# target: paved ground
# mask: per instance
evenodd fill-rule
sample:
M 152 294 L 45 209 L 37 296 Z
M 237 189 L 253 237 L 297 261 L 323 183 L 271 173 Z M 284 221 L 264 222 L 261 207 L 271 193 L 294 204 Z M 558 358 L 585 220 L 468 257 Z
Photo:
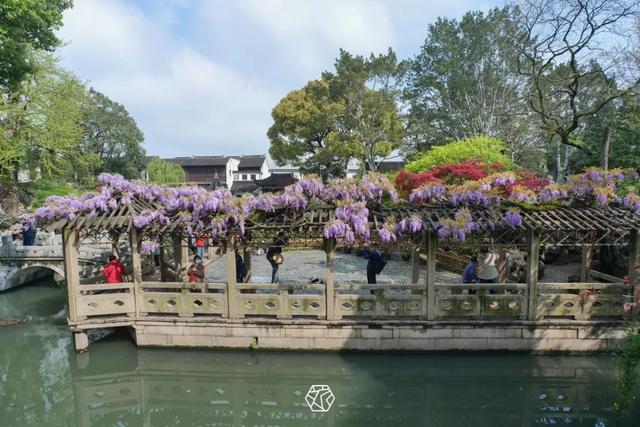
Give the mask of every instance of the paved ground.
M 285 260 L 280 269 L 280 282 L 310 283 L 312 279 L 317 278 L 324 281 L 325 275 L 325 253 L 320 250 L 307 250 L 303 251 L 285 251 L 284 256 Z M 366 283 L 366 260 L 351 254 L 337 253 L 335 259 L 335 283 Z M 411 283 L 411 262 L 393 259 L 388 261 L 384 271 L 378 277 L 378 283 Z M 579 264 L 568 264 L 559 266 L 547 266 L 544 282 L 566 282 L 569 275 L 579 274 Z M 264 255 L 253 254 L 252 259 L 252 274 L 256 281 L 262 281 L 271 276 L 271 268 Z M 224 257 L 214 261 L 207 266 L 207 281 L 226 281 L 226 261 Z M 461 283 L 460 275 L 446 271 L 437 271 L 437 283 Z M 424 264 L 421 268 L 421 284 L 426 280 L 426 270 Z

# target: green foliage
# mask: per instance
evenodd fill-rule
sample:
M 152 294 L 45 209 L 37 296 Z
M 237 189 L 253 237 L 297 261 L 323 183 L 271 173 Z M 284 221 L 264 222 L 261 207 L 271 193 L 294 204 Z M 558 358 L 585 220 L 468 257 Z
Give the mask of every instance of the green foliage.
M 616 361 L 618 372 L 617 388 L 619 393 L 619 401 L 615 403 L 616 410 L 625 412 L 637 398 L 639 389 L 638 384 L 638 374 L 637 369 L 640 362 L 640 331 L 639 333 L 640 324 L 637 322 L 630 325 L 616 355 Z
M 581 171 L 588 167 L 600 165 L 602 145 L 605 130 L 609 127 L 610 135 L 609 160 L 609 168 L 640 168 L 640 124 L 640 98 L 629 97 L 620 102 L 609 104 L 598 113 L 586 120 L 585 127 L 582 136 L 582 150 L 575 151 L 570 160 L 570 167 L 573 172 Z
M 9 97 L 0 97 L 0 177 L 9 178 L 19 169 L 40 170 L 43 175 L 52 176 L 62 174 L 70 159 L 75 158 L 82 131 L 80 126 L 84 96 L 84 86 L 74 75 L 56 66 L 55 58 L 39 54 L 34 60 L 34 73 L 25 78 L 18 90 Z
M 38 179 L 34 185 L 34 191 L 35 197 L 30 204 L 30 208 L 34 209 L 43 206 L 47 197 L 52 196 L 61 196 L 78 195 L 82 191 L 67 183 L 60 183 L 50 179 Z
M 316 174 L 325 179 L 344 176 L 348 161 L 355 158 L 361 160 L 367 170 L 375 171 L 381 159 L 387 156 L 402 144 L 403 128 L 396 101 L 398 94 L 397 86 L 405 68 L 403 64 L 398 62 L 394 52 L 390 50 L 386 55 L 372 56 L 368 58 L 353 55 L 341 50 L 335 65 L 335 73 L 325 72 L 320 80 L 311 81 L 301 89 L 293 91 L 280 101 L 272 111 L 273 123 L 267 133 L 271 143 L 270 154 L 278 164 L 292 163 L 306 172 Z
M 142 146 L 144 138 L 135 121 L 121 104 L 113 101 L 103 94 L 91 88 L 88 92 L 83 110 L 82 123 L 82 139 L 78 166 L 74 171 L 77 182 L 83 181 L 80 177 L 88 173 L 90 180 L 102 172 L 118 173 L 129 179 L 138 178 L 142 170 L 145 151 Z
M 51 51 L 59 45 L 60 41 L 55 34 L 55 30 L 59 29 L 62 24 L 62 15 L 64 11 L 72 6 L 72 0 L 2 0 L 0 7 L 0 87 L 12 92 L 18 88 L 27 75 L 34 73 L 38 65 L 34 63 L 32 52 L 37 51 Z
M 180 165 L 157 158 L 154 158 L 147 166 L 147 171 L 150 182 L 158 184 L 171 184 L 182 183 L 186 181 L 186 175 L 183 169 Z
M 510 37 L 515 30 L 509 6 L 501 9 L 493 9 L 486 13 L 475 11 L 466 12 L 460 20 L 441 18 L 429 25 L 426 38 L 418 53 L 412 61 L 404 94 L 410 106 L 408 117 L 409 154 L 412 158 L 432 146 L 483 134 L 494 136 L 504 141 L 517 159 L 524 158 L 526 149 L 539 140 L 532 128 L 533 120 L 526 112 L 528 108 L 521 95 L 524 79 L 514 75 L 510 67 L 515 52 Z
M 430 169 L 435 166 L 443 164 L 458 163 L 465 160 L 478 159 L 487 164 L 496 163 L 500 163 L 508 169 L 513 169 L 515 165 L 505 153 L 507 149 L 506 145 L 497 138 L 481 135 L 439 146 L 434 146 L 430 150 L 407 165 L 405 169 L 411 172 L 420 172 Z

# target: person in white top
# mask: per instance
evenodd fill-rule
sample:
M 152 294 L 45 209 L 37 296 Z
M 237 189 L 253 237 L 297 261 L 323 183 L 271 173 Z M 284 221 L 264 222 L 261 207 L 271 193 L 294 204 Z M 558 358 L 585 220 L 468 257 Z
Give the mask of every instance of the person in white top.
M 492 252 L 486 247 L 482 247 L 478 256 L 478 270 L 477 272 L 478 282 L 483 283 L 496 283 L 499 274 L 497 269 L 496 264 L 498 257 L 496 253 Z

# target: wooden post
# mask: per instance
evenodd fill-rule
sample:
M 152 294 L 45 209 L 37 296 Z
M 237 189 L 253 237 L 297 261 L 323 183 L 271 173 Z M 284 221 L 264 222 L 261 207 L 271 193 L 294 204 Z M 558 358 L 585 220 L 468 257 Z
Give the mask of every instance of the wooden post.
M 412 274 L 411 283 L 414 284 L 418 284 L 420 279 L 420 253 L 419 249 L 414 247 L 412 250 L 412 257 L 411 261 L 412 265 Z
M 226 288 L 227 298 L 228 314 L 229 318 L 239 318 L 244 317 L 239 314 L 239 293 L 236 287 L 236 272 L 235 249 L 235 236 L 232 235 L 228 238 L 226 255 L 227 259 L 227 290 Z
M 245 278 L 245 282 L 249 282 L 251 278 L 252 274 L 251 273 L 251 252 L 250 248 L 244 247 L 243 250 L 243 255 L 245 267 L 247 274 Z
M 159 239 L 160 245 L 159 251 L 160 269 L 160 273 L 161 281 L 164 282 L 168 281 L 168 275 L 166 253 L 165 240 L 162 234 Z
M 589 244 L 583 244 L 582 248 L 581 259 L 580 278 L 580 282 L 585 283 L 589 282 L 590 280 L 589 272 L 592 258 L 593 245 Z
M 142 305 L 142 291 L 140 287 L 142 280 L 141 254 L 140 250 L 141 244 L 141 240 L 136 228 L 132 225 L 129 233 L 130 241 L 129 240 L 132 266 L 132 277 L 134 285 L 134 293 L 135 315 L 140 317 L 140 308 Z
M 426 244 L 427 266 L 427 320 L 436 320 L 435 282 L 436 276 L 436 257 L 438 241 L 437 233 L 430 229 L 427 234 Z
M 79 255 L 79 239 L 78 231 L 74 229 L 68 229 L 66 227 L 63 231 L 63 248 L 64 264 L 65 278 L 67 286 L 68 300 L 68 317 L 71 322 L 77 322 L 78 318 L 77 313 L 77 299 L 79 290 L 80 280 L 78 261 Z
M 538 277 L 539 253 L 540 240 L 538 234 L 533 230 L 528 230 L 527 235 L 527 245 L 528 251 L 526 276 L 527 282 L 528 320 L 536 320 L 538 317 L 537 311 Z
M 506 253 L 505 247 L 501 245 L 499 248 L 498 255 L 499 256 L 498 261 L 498 283 L 506 283 L 507 274 Z
M 326 265 L 326 274 L 325 283 L 326 281 L 325 298 L 326 316 L 327 320 L 336 320 L 335 309 L 335 300 L 334 277 L 334 269 L 335 247 L 335 240 L 331 239 L 325 239 Z

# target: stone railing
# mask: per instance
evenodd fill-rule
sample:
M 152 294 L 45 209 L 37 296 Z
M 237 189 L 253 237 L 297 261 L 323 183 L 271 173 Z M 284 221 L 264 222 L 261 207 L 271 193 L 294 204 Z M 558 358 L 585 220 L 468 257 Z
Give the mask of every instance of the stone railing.
M 271 284 L 249 283 L 227 285 L 223 283 L 151 282 L 143 281 L 137 287 L 133 283 L 80 285 L 76 297 L 78 320 L 99 316 L 129 316 L 163 318 L 222 317 L 227 318 L 268 317 L 277 319 L 306 318 L 338 320 L 343 319 L 425 319 L 430 317 L 427 288 L 420 284 L 335 284 L 333 295 L 328 296 L 325 284 Z M 526 320 L 529 298 L 527 284 L 444 284 L 436 283 L 433 320 L 477 319 L 482 320 Z M 629 287 L 619 283 L 539 283 L 534 319 L 555 318 L 583 320 L 594 318 L 623 319 L 622 306 L 629 297 Z

